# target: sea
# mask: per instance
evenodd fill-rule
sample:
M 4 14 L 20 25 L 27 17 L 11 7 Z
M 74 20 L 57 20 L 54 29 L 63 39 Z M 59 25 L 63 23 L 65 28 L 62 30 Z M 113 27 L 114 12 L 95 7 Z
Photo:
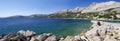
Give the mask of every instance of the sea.
M 37 35 L 44 33 L 51 33 L 55 35 L 60 37 L 64 37 L 69 35 L 70 36 L 80 34 L 82 31 L 87 30 L 88 30 L 91 25 L 92 25 L 91 20 L 87 20 L 77 19 L 61 19 L 47 18 L 0 18 L 0 34 L 5 34 L 12 33 L 10 32 L 16 33 L 21 30 L 26 30 L 24 31 L 28 30 L 36 32 L 36 34 L 39 34 Z

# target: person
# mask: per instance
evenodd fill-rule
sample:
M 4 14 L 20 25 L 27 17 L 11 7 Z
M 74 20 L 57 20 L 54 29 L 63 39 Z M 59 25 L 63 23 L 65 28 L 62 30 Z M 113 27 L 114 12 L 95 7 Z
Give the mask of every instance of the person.
M 101 26 L 101 24 L 98 20 L 97 25 Z

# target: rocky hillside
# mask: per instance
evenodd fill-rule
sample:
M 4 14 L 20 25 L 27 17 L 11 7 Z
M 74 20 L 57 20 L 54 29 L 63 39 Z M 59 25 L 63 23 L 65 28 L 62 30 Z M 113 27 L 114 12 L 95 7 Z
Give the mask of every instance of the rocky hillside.
M 82 8 L 78 7 L 74 9 L 70 9 L 59 11 L 53 14 L 50 14 L 49 17 L 52 18 L 75 18 L 88 19 L 102 20 L 119 20 L 120 19 L 119 15 L 120 17 L 120 2 L 110 1 L 109 2 L 95 3 L 94 3 L 89 6 L 85 8 Z
M 98 12 L 103 11 L 108 9 L 120 7 L 120 2 L 110 1 L 108 2 L 96 3 L 94 3 L 89 6 L 83 10 L 82 9 L 82 13 L 94 12 Z
M 73 9 L 69 9 L 61 10 L 55 13 L 60 13 L 73 12 L 79 12 L 83 13 L 96 12 L 104 11 L 108 9 L 120 7 L 120 2 L 112 1 L 108 1 L 110 2 L 106 2 L 98 3 L 94 2 L 87 7 L 83 8 L 79 7 L 77 7 Z

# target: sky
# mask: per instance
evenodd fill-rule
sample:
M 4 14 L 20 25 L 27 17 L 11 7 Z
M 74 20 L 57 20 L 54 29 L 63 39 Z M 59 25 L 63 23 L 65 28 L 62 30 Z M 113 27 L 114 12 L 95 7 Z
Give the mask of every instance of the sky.
M 91 3 L 95 2 L 99 3 L 100 2 L 106 2 L 111 0 L 0 0 L 0 17 L 5 17 L 17 15 L 23 15 L 27 16 L 25 15 L 39 14 L 50 14 L 56 12 L 60 10 L 68 9 L 72 9 L 76 7 L 86 7 L 90 5 Z M 113 0 L 119 2 L 120 2 L 120 0 Z

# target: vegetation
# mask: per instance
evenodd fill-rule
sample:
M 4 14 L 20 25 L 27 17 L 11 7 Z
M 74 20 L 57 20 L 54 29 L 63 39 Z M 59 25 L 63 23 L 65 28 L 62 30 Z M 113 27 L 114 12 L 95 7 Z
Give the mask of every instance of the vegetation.
M 117 18 L 116 15 L 118 14 L 120 14 L 115 11 L 112 10 L 115 8 L 113 8 L 103 11 L 104 12 L 101 16 L 101 12 L 91 12 L 87 13 L 75 12 L 69 12 L 58 14 L 60 13 L 54 14 L 49 15 L 50 18 L 75 18 L 88 19 L 95 19 L 93 18 L 100 19 L 101 18 L 115 20 L 119 20 L 120 18 Z
M 82 13 L 80 12 L 75 12 L 77 13 L 71 12 L 65 12 L 67 13 L 59 14 L 52 14 L 48 16 L 51 18 L 78 18 L 77 15 Z

